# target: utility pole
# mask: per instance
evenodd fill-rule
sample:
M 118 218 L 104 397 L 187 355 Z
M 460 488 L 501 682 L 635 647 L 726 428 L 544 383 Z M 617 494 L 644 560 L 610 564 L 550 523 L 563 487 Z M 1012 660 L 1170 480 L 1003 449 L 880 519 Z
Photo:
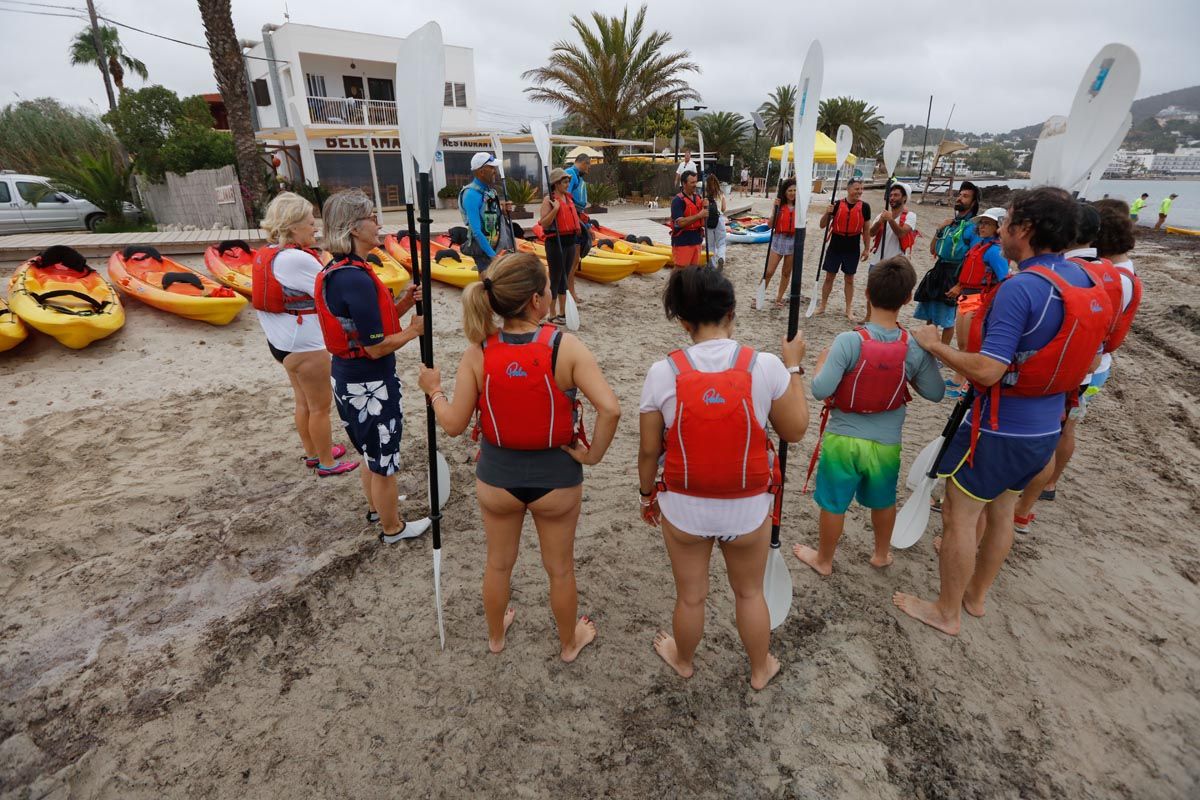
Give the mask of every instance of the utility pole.
M 680 148 L 679 144 L 680 130 L 681 100 L 677 98 L 676 106 L 674 140 L 674 161 L 677 166 L 679 162 L 679 154 Z
M 95 8 L 93 0 L 87 0 L 87 4 L 90 20 L 93 41 L 99 65 L 102 72 L 110 110 L 116 110 L 116 100 L 108 68 L 107 55 L 103 49 Z
M 919 185 L 922 176 L 929 130 L 929 126 L 931 119 L 931 115 L 933 95 L 931 93 L 927 115 L 927 120 L 923 140 L 921 161 L 919 165 L 919 170 L 917 178 L 917 185 Z

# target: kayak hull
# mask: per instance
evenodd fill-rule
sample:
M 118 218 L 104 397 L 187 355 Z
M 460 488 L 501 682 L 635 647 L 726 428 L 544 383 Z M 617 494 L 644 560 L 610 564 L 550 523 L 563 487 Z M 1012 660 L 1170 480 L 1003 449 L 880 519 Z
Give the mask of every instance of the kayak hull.
M 246 253 L 239 248 L 236 253 L 227 252 L 223 254 L 218 252 L 215 246 L 210 246 L 205 251 L 204 257 L 206 269 L 217 281 L 247 297 L 252 297 L 252 265 L 254 252 Z
M 0 298 L 0 352 L 7 351 L 17 346 L 28 337 L 28 329 L 23 321 L 12 311 L 4 300 Z
M 612 283 L 623 279 L 634 273 L 638 263 L 630 259 L 618 258 L 589 255 L 581 260 L 578 272 L 579 276 L 598 283 Z M 545 263 L 546 260 L 544 244 L 526 241 L 517 242 L 518 251 L 532 253 Z
M 663 268 L 670 260 L 669 256 L 648 252 L 640 251 L 633 247 L 631 243 L 621 240 L 612 240 L 612 246 L 594 245 L 590 251 L 590 255 L 613 258 L 619 260 L 631 260 L 635 262 L 635 271 L 640 274 L 652 274 Z
M 1174 234 L 1196 236 L 1200 236 L 1200 229 L 1192 229 L 1170 226 L 1166 226 L 1166 232 Z
M 230 324 L 247 304 L 245 297 L 193 270 L 168 258 L 149 260 L 141 264 L 127 262 L 120 252 L 114 252 L 108 263 L 109 275 L 116 287 L 125 294 L 158 309 L 184 318 L 219 326 Z M 191 285 L 179 285 L 190 292 L 184 293 L 162 289 L 161 276 L 167 273 L 194 275 L 204 288 L 198 289 Z
M 431 279 L 458 288 L 464 288 L 471 283 L 479 280 L 479 274 L 475 268 L 475 261 L 468 256 L 462 255 L 458 249 L 450 246 L 448 241 L 441 241 L 439 237 L 432 240 L 430 254 L 435 259 L 430 274 Z M 406 269 L 411 269 L 411 254 L 409 250 L 409 242 L 407 237 L 398 238 L 389 234 L 384 238 L 383 251 L 394 261 Z M 453 257 L 444 254 L 438 259 L 438 254 L 451 249 L 458 257 L 457 262 Z
M 121 328 L 125 321 L 124 309 L 117 291 L 96 271 L 82 277 L 58 267 L 44 268 L 26 262 L 12 276 L 9 287 L 9 305 L 13 312 L 29 326 L 54 338 L 63 346 L 73 349 L 83 349 L 93 342 L 111 335 Z M 39 300 L 34 296 L 60 290 L 76 291 L 91 297 L 102 307 L 96 309 L 82 301 L 75 301 L 71 298 L 56 298 L 51 305 Z

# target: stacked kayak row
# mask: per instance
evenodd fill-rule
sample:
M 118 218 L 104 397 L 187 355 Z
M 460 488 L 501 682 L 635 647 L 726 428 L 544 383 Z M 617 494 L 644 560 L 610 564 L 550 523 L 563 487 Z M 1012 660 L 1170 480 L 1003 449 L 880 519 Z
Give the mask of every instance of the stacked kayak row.
M 726 227 L 726 241 L 733 243 L 757 244 L 769 242 L 771 238 L 770 220 L 766 218 L 745 216 L 735 218 L 728 221 Z

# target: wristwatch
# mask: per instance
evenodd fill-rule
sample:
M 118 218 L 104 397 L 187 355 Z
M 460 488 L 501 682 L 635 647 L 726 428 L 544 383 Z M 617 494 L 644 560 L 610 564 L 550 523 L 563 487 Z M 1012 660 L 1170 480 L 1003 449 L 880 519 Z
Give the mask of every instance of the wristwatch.
M 802 365 L 796 365 L 795 366 L 787 367 L 787 372 L 792 374 L 796 374 L 802 376 L 806 373 Z

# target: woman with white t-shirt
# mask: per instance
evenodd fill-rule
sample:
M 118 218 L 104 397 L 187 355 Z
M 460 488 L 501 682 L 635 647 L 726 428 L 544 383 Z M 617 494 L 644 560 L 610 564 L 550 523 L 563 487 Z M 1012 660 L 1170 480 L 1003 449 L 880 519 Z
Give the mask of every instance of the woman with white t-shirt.
M 663 301 L 667 319 L 677 319 L 694 344 L 650 366 L 641 396 L 639 471 L 642 517 L 650 526 L 661 525 L 677 588 L 672 635 L 661 632 L 655 637 L 654 649 L 682 678 L 693 675 L 693 656 L 703 633 L 710 561 L 714 541 L 720 547 L 735 596 L 737 626 L 751 663 L 751 686 L 762 689 L 779 670 L 779 662 L 769 653 L 770 623 L 762 586 L 770 542 L 771 512 L 778 479 L 775 455 L 765 431 L 767 421 L 786 442 L 799 442 L 809 423 L 809 411 L 800 378 L 805 347 L 802 336 L 783 343 L 783 359 L 740 346 L 733 338 L 735 299 L 732 284 L 718 271 L 693 267 L 675 271 L 669 278 Z
M 317 275 L 323 268 L 313 249 L 316 243 L 316 223 L 311 203 L 297 194 L 284 192 L 272 199 L 262 222 L 269 244 L 260 249 L 255 256 L 255 294 L 253 301 L 272 356 L 284 366 L 292 385 L 295 402 L 295 425 L 305 450 L 304 463 L 323 477 L 351 472 L 358 467 L 358 461 L 337 460 L 346 453 L 346 447 L 332 444 L 330 417 L 332 401 L 331 362 L 314 310 L 312 295 Z

